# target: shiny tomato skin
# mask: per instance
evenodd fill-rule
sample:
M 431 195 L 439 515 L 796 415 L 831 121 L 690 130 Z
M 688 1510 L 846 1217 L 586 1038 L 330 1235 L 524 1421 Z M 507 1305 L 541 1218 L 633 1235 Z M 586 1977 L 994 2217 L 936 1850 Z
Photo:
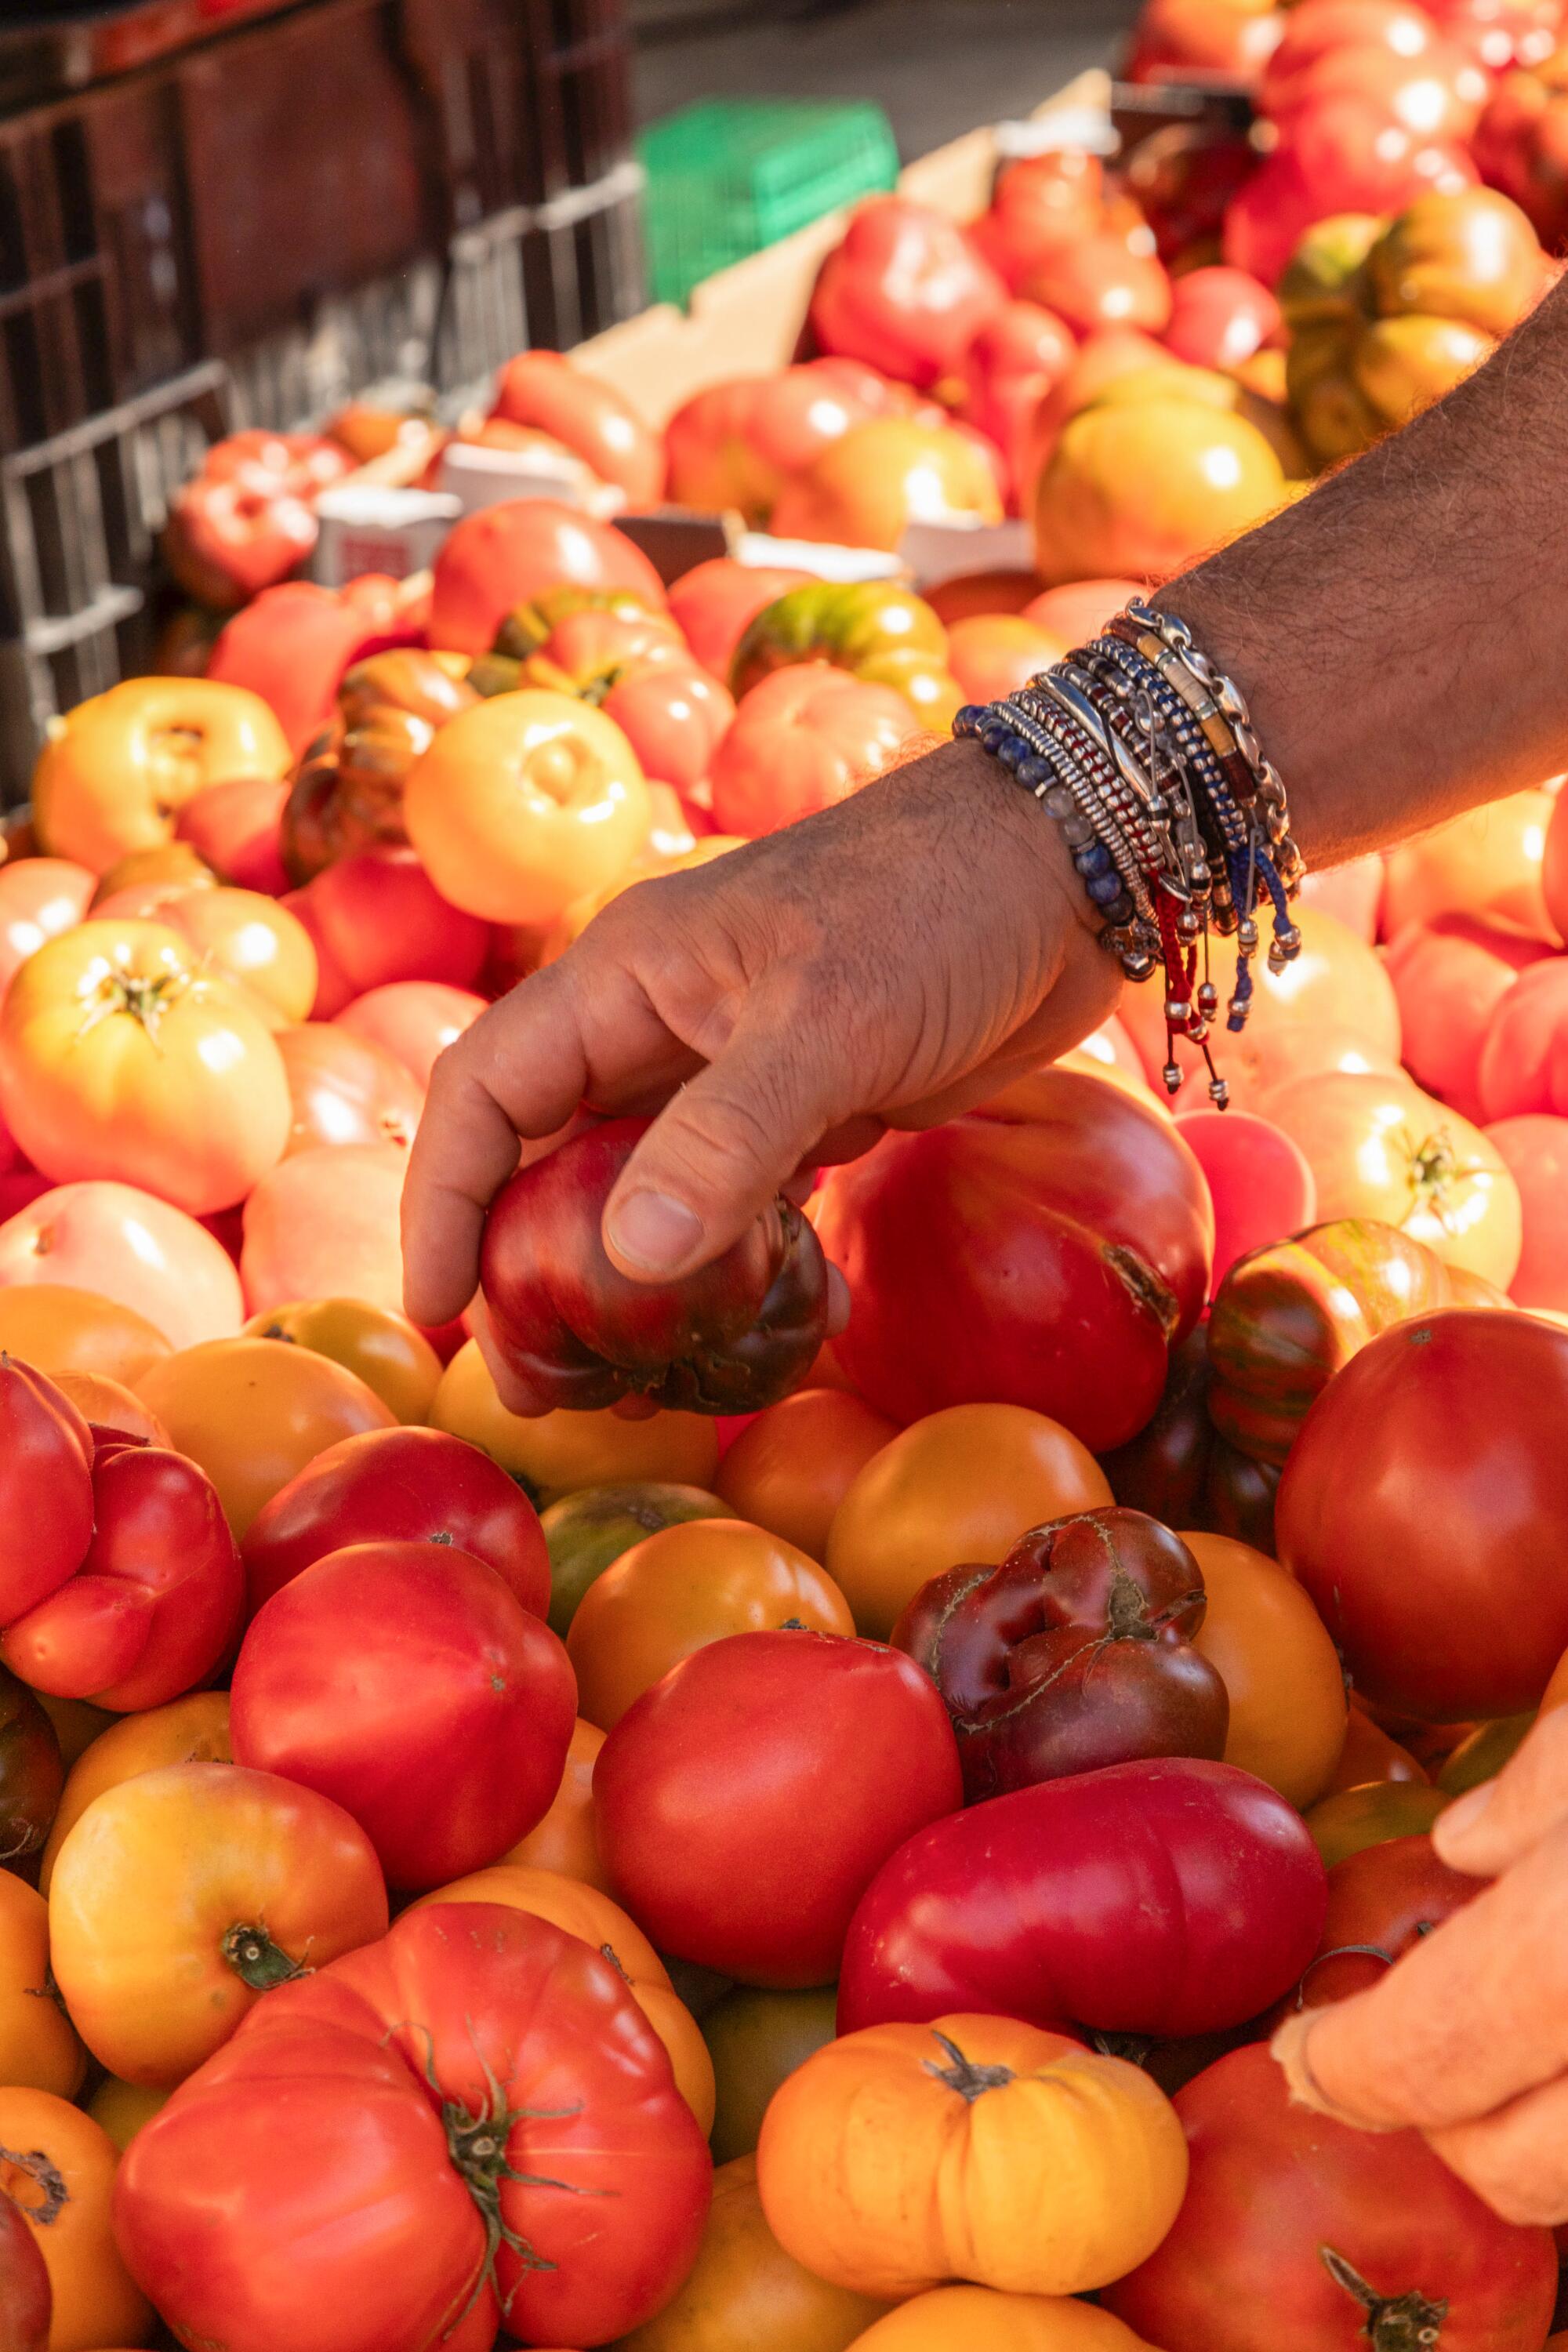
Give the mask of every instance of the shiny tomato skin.
M 1486 1881 L 1454 1871 L 1438 1859 L 1429 1835 L 1411 1834 L 1362 1848 L 1330 1867 L 1328 1885 L 1328 1909 L 1319 1951 L 1304 1974 L 1289 2009 L 1326 2006 L 1373 1987 L 1398 1958 L 1484 1891 Z
M 734 652 L 752 618 L 794 586 L 808 584 L 812 575 L 789 566 L 750 566 L 726 557 L 710 559 L 682 576 L 670 589 L 669 608 L 699 663 L 716 677 L 727 678 Z
M 1327 1901 L 1325 1870 L 1299 1813 L 1271 1789 L 1236 1767 L 1195 1759 L 1124 1763 L 993 1798 L 921 1831 L 895 1853 L 868 1887 L 850 1926 L 839 1982 L 838 2031 L 968 2011 L 1167 2038 L 1226 2030 L 1249 2020 L 1296 1981 L 1317 1947 Z
M 601 480 L 618 486 L 632 507 L 649 507 L 660 499 L 665 480 L 665 454 L 659 439 L 632 405 L 612 386 L 573 366 L 561 353 L 546 349 L 521 352 L 501 369 L 496 385 L 492 415 L 547 433 L 585 459 Z
M 387 1050 L 328 1021 L 305 1021 L 276 1032 L 276 1042 L 287 1076 L 292 1116 L 285 1156 L 321 1146 L 395 1143 L 405 1150 L 411 1145 L 424 1105 L 424 1089 Z
M 9 1623 L 59 1588 L 79 1565 L 94 1529 L 91 1469 L 95 1446 L 87 1423 L 68 1397 L 43 1372 L 0 1354 L 0 1622 Z
M 244 1313 L 238 1276 L 221 1243 L 188 1214 L 136 1186 L 97 1180 L 48 1188 L 0 1225 L 0 1287 L 38 1286 L 113 1302 L 179 1349 L 237 1333 Z M 79 1358 L 72 1368 L 101 1370 L 133 1383 L 151 1359 L 143 1354 L 135 1364 L 96 1355 Z
M 538 1514 L 514 1480 L 477 1446 L 435 1429 L 402 1427 L 364 1433 L 330 1446 L 310 1462 L 262 1508 L 246 1536 L 243 1549 L 250 1613 L 327 1554 L 349 1545 L 387 1541 L 450 1544 L 492 1567 L 531 1614 L 546 1615 L 552 1585 L 549 1553 Z
M 393 1886 L 420 1892 L 495 1861 L 543 1817 L 559 1785 L 575 1718 L 575 1680 L 560 1640 L 521 1605 L 496 1570 L 453 1546 L 414 1542 L 371 1542 L 331 1553 L 267 1601 L 247 1630 L 233 1675 L 230 1734 L 237 1760 L 299 1780 L 337 1801 L 366 1830 Z
M 116 2224 L 129 2261 L 188 2340 L 221 2340 L 230 2352 L 489 2352 L 503 2301 L 513 2336 L 540 2345 L 605 2343 L 636 2326 L 668 2299 L 694 2260 L 710 2198 L 710 2160 L 660 2044 L 618 1971 L 594 1948 L 533 1915 L 492 1905 L 449 1904 L 406 1915 L 384 1939 L 268 1997 L 255 2018 L 136 2137 L 117 2187 Z M 507 2231 L 487 2282 L 486 2199 Z M 289 2162 L 277 2161 L 279 2101 L 291 2117 Z M 495 2117 L 496 2141 L 475 2127 Z
M 976 331 L 1006 299 L 1006 287 L 954 222 L 927 207 L 893 195 L 878 195 L 858 206 L 842 240 L 824 264 L 812 297 L 810 321 L 821 351 L 855 359 L 923 390 L 954 372 Z
M 0 1635 L 0 1657 L 35 1688 L 127 1714 L 159 1706 L 204 1683 L 218 1670 L 238 1630 L 244 1591 L 239 1559 L 216 1489 L 197 1465 L 169 1447 L 100 1436 L 93 1471 L 94 1535 L 75 1576 Z
M 609 1734 L 595 1768 L 594 1793 L 601 1853 L 621 1898 L 659 1948 L 745 1981 L 788 1988 L 831 1982 L 855 1903 L 879 1866 L 911 1832 L 962 1803 L 962 1780 L 953 1736 L 936 1688 L 910 1659 L 880 1644 L 803 1630 L 749 1633 L 710 1645 L 682 1662 L 635 1703 Z
M 384 1048 L 401 1063 L 422 1088 L 427 1087 L 431 1071 L 439 1054 L 467 1030 L 485 1008 L 486 999 L 474 992 L 437 982 L 390 982 L 359 995 L 334 1017 L 334 1024 Z
M 47 941 L 84 919 L 96 887 L 96 877 L 85 866 L 65 859 L 34 856 L 6 866 L 0 875 L 0 997 L 21 963 Z
M 1440 2344 L 1443 2352 L 1537 2352 L 1552 2318 L 1558 2273 L 1551 2232 L 1499 2221 L 1414 2131 L 1365 2134 L 1289 2104 L 1284 2074 L 1261 2042 L 1223 2057 L 1174 2095 L 1189 2144 L 1191 2168 L 1186 2200 L 1167 2239 L 1142 2266 L 1103 2294 L 1107 2307 L 1166 2352 L 1319 2352 L 1367 2340 L 1373 2314 L 1367 2299 L 1324 2262 L 1325 2247 L 1383 2304 L 1414 2294 L 1436 2307 L 1424 2323 L 1434 2332 L 1405 2340 Z M 1397 2344 L 1398 2336 L 1381 2327 L 1370 2340 Z
M 903 1423 L 946 1406 L 984 1401 L 1024 1405 L 1058 1421 L 1096 1452 L 1128 1441 L 1153 1413 L 1165 1380 L 1168 1351 L 1197 1320 L 1206 1297 L 1215 1224 L 1201 1169 L 1167 1121 L 1106 1082 L 1073 1072 L 1046 1071 L 1034 1077 L 1025 1117 L 970 1115 L 920 1134 L 888 1135 L 867 1157 L 829 1175 L 816 1220 L 825 1252 L 847 1275 L 854 1305 L 849 1326 L 834 1344 L 852 1385 L 879 1410 Z
M 428 641 L 433 647 L 477 656 L 489 650 L 500 625 L 513 607 L 561 585 L 632 590 L 656 609 L 664 606 L 664 590 L 653 564 L 626 537 L 580 510 L 551 499 L 525 499 L 503 501 L 467 516 L 447 534 L 434 568 Z
M 727 688 L 694 662 L 632 663 L 604 698 L 602 708 L 624 730 L 647 776 L 667 782 L 679 793 L 689 793 L 707 778 L 714 751 L 734 717 L 735 706 Z
M 755 838 L 836 803 L 894 766 L 921 729 L 912 710 L 897 688 L 852 677 L 819 662 L 786 667 L 763 678 L 742 695 L 733 721 L 712 756 L 711 773 L 714 817 L 722 831 Z
M 1485 1719 L 1534 1708 L 1568 1640 L 1568 1589 L 1559 1533 L 1568 1517 L 1568 1456 L 1561 1439 L 1568 1412 L 1568 1330 L 1528 1314 L 1455 1309 L 1395 1327 L 1358 1352 L 1313 1404 L 1289 1457 L 1276 1507 L 1280 1561 L 1305 1585 L 1342 1653 L 1357 1689 L 1375 1705 L 1438 1723 Z

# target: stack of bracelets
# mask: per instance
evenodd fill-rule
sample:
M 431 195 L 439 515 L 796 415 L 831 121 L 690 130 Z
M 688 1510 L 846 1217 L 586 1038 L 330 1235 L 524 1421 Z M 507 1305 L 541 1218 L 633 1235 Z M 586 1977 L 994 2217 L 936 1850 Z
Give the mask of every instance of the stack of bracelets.
M 1168 1059 L 1163 1076 L 1173 1094 L 1184 1079 L 1173 1051 L 1178 1035 L 1199 1048 L 1210 1071 L 1210 1097 L 1223 1109 L 1228 1096 L 1206 1043 L 1220 1004 L 1207 965 L 1210 929 L 1237 939 L 1237 961 L 1226 1026 L 1237 1033 L 1246 1024 L 1253 990 L 1251 964 L 1259 942 L 1257 906 L 1266 893 L 1274 914 L 1268 967 L 1277 972 L 1299 952 L 1302 941 L 1288 908 L 1306 869 L 1289 832 L 1285 787 L 1258 746 L 1243 697 L 1194 645 L 1186 624 L 1134 598 L 1098 637 L 1000 702 L 961 708 L 952 732 L 980 740 L 1058 822 L 1103 927 L 1100 936 L 1131 981 L 1164 973 Z

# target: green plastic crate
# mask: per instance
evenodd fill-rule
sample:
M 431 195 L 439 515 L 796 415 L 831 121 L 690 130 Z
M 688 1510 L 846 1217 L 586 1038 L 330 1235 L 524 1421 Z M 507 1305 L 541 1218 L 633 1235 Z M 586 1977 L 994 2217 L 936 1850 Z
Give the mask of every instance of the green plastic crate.
M 779 101 L 700 102 L 654 124 L 638 135 L 638 152 L 648 177 L 645 196 L 645 240 L 654 299 L 679 303 L 700 280 L 799 229 L 841 205 L 894 185 L 900 163 L 891 127 L 880 107 L 867 101 Z

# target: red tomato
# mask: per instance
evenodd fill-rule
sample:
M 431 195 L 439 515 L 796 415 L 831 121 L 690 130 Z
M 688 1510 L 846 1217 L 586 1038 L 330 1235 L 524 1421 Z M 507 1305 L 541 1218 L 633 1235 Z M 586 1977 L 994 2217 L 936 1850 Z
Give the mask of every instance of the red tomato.
M 1189 271 L 1173 279 L 1172 314 L 1163 337 L 1167 348 L 1184 362 L 1215 371 L 1237 368 L 1277 336 L 1281 323 L 1280 307 L 1272 292 L 1247 272 L 1215 264 Z
M 129 1185 L 100 1181 L 59 1186 L 47 1192 L 0 1226 L 0 1286 L 16 1284 L 60 1285 L 100 1295 L 142 1316 L 180 1349 L 237 1333 L 245 1317 L 238 1276 L 224 1247 L 195 1220 L 163 1200 Z
M 405 1150 L 411 1143 L 424 1107 L 424 1089 L 402 1064 L 383 1047 L 331 1022 L 310 1021 L 275 1033 L 288 1080 L 293 1118 L 285 1151 L 290 1154 L 321 1146 L 392 1143 Z
M 1558 2273 L 1551 2232 L 1501 2222 L 1414 2132 L 1363 2134 L 1290 2103 L 1283 2074 L 1261 2043 L 1223 2057 L 1175 2095 L 1192 2159 L 1187 2196 L 1172 2231 L 1147 2262 L 1101 2295 L 1107 2307 L 1166 2352 L 1254 2352 L 1258 2313 L 1266 2313 L 1269 2352 L 1314 2352 L 1363 2340 L 1441 2344 L 1444 2352 L 1536 2352 L 1552 2320 Z
M 197 1215 L 232 1205 L 280 1158 L 288 1129 L 288 1092 L 280 1062 L 262 1014 L 244 991 L 210 973 L 205 960 L 172 928 L 151 922 L 113 920 L 87 922 L 45 945 L 14 980 L 0 1011 L 0 1103 L 7 1124 L 30 1161 L 58 1182 L 98 1178 L 132 1180 Z
M 653 609 L 662 608 L 666 598 L 658 575 L 649 560 L 621 533 L 576 509 L 544 499 L 505 500 L 468 516 L 451 530 L 436 559 L 428 639 L 434 647 L 475 655 L 489 650 L 502 620 L 514 606 L 558 586 L 625 589 L 639 593 Z
M 481 971 L 489 943 L 487 928 L 478 918 L 459 912 L 439 895 L 413 850 L 376 847 L 337 861 L 284 900 L 309 931 L 321 965 L 314 1017 L 328 1021 L 367 990 L 395 981 L 427 980 L 468 989 Z
M 208 1680 L 225 1660 L 240 1623 L 244 1588 L 239 1559 L 216 1492 L 204 1472 L 180 1453 L 114 1435 L 99 1439 L 92 1477 L 94 1532 L 75 1575 L 7 1628 L 0 1641 L 0 1658 L 34 1688 L 126 1714 L 161 1706 Z
M 496 382 L 492 415 L 545 432 L 584 458 L 601 479 L 619 487 L 633 508 L 655 505 L 662 495 L 665 479 L 665 454 L 658 439 L 630 404 L 614 387 L 576 368 L 557 352 L 540 350 L 524 352 L 503 366 Z
M 595 1768 L 594 1796 L 601 1853 L 618 1893 L 658 1948 L 747 1981 L 783 1987 L 826 1984 L 834 1979 L 853 1908 L 874 1873 L 908 1835 L 962 1803 L 962 1780 L 953 1735 L 935 1686 L 910 1659 L 884 1645 L 803 1630 L 741 1634 L 698 1650 L 637 1700 L 610 1732 Z
M 1359 1689 L 1373 1704 L 1437 1723 L 1479 1720 L 1535 1707 L 1568 1641 L 1568 1585 L 1562 1574 L 1559 1532 L 1568 1507 L 1568 1453 L 1561 1440 L 1568 1402 L 1568 1331 L 1531 1316 L 1471 1308 L 1443 1313 L 1394 1328 L 1352 1357 L 1311 1407 L 1287 1465 L 1276 1507 L 1279 1558 L 1311 1594 Z
M 128 2263 L 187 2341 L 220 2342 L 234 2352 L 489 2352 L 503 2309 L 509 2336 L 539 2345 L 602 2343 L 637 2326 L 667 2301 L 695 2259 L 709 2203 L 711 2161 L 660 2043 L 611 1960 L 543 1919 L 506 1906 L 453 1904 L 408 1913 L 385 1937 L 267 1996 L 236 2036 L 134 2137 L 117 2181 L 114 2224 Z M 279 2099 L 289 2116 L 288 2161 L 278 2161 Z
M 647 775 L 668 782 L 680 794 L 689 794 L 707 778 L 715 751 L 733 719 L 736 707 L 727 688 L 694 662 L 629 662 L 604 696 L 599 707 L 622 729 Z
M 429 980 L 388 982 L 356 998 L 333 1017 L 335 1025 L 385 1049 L 409 1071 L 421 1088 L 426 1087 L 435 1061 L 484 1011 L 487 999 L 472 992 Z
M 1038 302 L 1014 299 L 1002 306 L 981 328 L 964 353 L 962 371 L 966 394 L 963 412 L 966 421 L 988 436 L 1006 456 L 1016 504 L 1021 497 L 1028 458 L 1029 434 L 1036 408 L 1071 366 L 1079 347 L 1071 329 L 1057 313 Z
M 250 1622 L 233 1672 L 230 1731 L 236 1761 L 300 1781 L 343 1806 L 371 1838 L 391 1886 L 419 1892 L 492 1863 L 542 1819 L 560 1783 L 575 1717 L 575 1680 L 561 1642 L 492 1569 L 465 1551 L 426 1540 L 360 1542 L 329 1554 L 273 1594 Z
M 1287 2010 L 1329 2005 L 1373 1986 L 1394 1961 L 1483 1891 L 1486 1881 L 1453 1871 L 1437 1858 L 1429 1835 L 1410 1835 L 1363 1847 L 1331 1867 L 1328 1878 L 1328 1910 L 1320 1946 Z
M 1104 625 L 1124 607 L 1130 597 L 1144 595 L 1147 583 L 1126 579 L 1080 581 L 1047 590 L 1022 607 L 1025 617 L 1073 649 L 1101 633 Z
M 424 632 L 404 583 L 382 575 L 365 575 L 337 592 L 300 580 L 268 588 L 230 619 L 218 637 L 207 665 L 208 677 L 250 688 L 271 706 L 297 757 L 330 718 L 346 669 L 378 651 L 419 643 Z
M 1021 290 L 1058 315 L 1077 335 L 1087 336 L 1106 329 L 1134 329 L 1162 334 L 1172 316 L 1172 283 L 1164 266 L 1153 252 L 1132 251 L 1124 236 L 1113 228 L 1102 228 L 1044 253 L 1030 269 Z
M 728 557 L 709 559 L 683 575 L 669 590 L 669 607 L 697 660 L 715 677 L 727 679 L 736 647 L 749 625 L 757 614 L 793 587 L 808 584 L 813 575 L 786 566 L 751 566 Z
M 95 876 L 87 868 L 65 859 L 37 857 L 21 859 L 0 869 L 0 999 L 18 967 L 47 941 L 83 920 L 97 886 Z
M 1268 1119 L 1244 1110 L 1202 1108 L 1178 1113 L 1176 1129 L 1203 1170 L 1214 1206 L 1215 1227 L 1211 1297 L 1237 1257 L 1310 1226 L 1316 1215 L 1316 1185 L 1311 1168 L 1299 1147 Z
M 292 1153 L 258 1184 L 245 1206 L 241 1271 L 247 1313 L 252 1315 L 305 1299 L 347 1296 L 400 1313 L 403 1280 L 399 1215 L 407 1152 L 396 1143 L 324 1146 Z
M 665 429 L 672 499 L 701 510 L 739 510 L 750 522 L 764 524 L 785 482 L 807 468 L 828 444 L 858 423 L 891 412 L 900 397 L 877 372 L 853 361 L 829 357 L 781 370 L 769 376 L 739 378 L 704 387 L 677 411 Z
M 977 2012 L 1166 2038 L 1226 2030 L 1254 2016 L 1296 1980 L 1319 1943 L 1327 1898 L 1324 1867 L 1300 1814 L 1272 1789 L 1234 1766 L 1184 1758 L 1125 1763 L 1033 1786 L 942 1819 L 909 1840 L 870 1882 L 849 1929 L 839 1983 L 838 2032 L 891 2021 L 924 2021 L 949 2012 Z
M 1485 1130 L 1503 1158 L 1520 1189 L 1523 1224 L 1523 1245 L 1519 1265 L 1510 1287 L 1510 1296 L 1523 1307 L 1568 1312 L 1568 1118 L 1542 1114 L 1529 1114 L 1502 1120 Z
M 970 228 L 971 239 L 1016 292 L 1021 288 L 1033 263 L 1042 255 L 1093 233 L 1105 220 L 1106 189 L 1101 160 L 1080 151 L 1066 150 L 1017 160 L 1008 164 L 998 177 L 988 210 Z
M 328 1553 L 348 1545 L 389 1541 L 452 1544 L 494 1569 L 526 1610 L 542 1617 L 550 1608 L 551 1562 L 537 1513 L 516 1482 L 475 1444 L 423 1426 L 364 1432 L 325 1449 L 264 1506 L 245 1537 L 244 1558 L 251 1612 Z
M 1483 1118 L 1479 1076 L 1481 1057 L 1490 1026 L 1517 974 L 1551 953 L 1542 943 L 1462 915 L 1449 914 L 1431 923 L 1409 924 L 1396 935 L 1386 951 L 1385 964 L 1400 1003 L 1404 1063 L 1418 1083 L 1473 1121 Z
M 1421 194 L 1436 190 L 1451 193 L 1477 184 L 1479 174 L 1464 145 L 1424 137 L 1393 119 L 1384 106 L 1365 98 L 1340 95 L 1305 105 L 1293 113 L 1281 142 L 1227 208 L 1224 237 L 1224 260 L 1273 287 L 1308 226 L 1341 211 L 1396 215 Z
M 830 1171 L 816 1220 L 826 1254 L 848 1278 L 854 1312 L 834 1348 L 853 1387 L 900 1424 L 946 1406 L 984 1401 L 1024 1405 L 1060 1422 L 1094 1452 L 1124 1444 L 1151 1418 L 1164 1383 L 1168 1351 L 1195 1323 L 1207 1296 L 1214 1215 L 1200 1166 L 1168 1122 L 1115 1086 L 1072 1071 L 1043 1070 L 995 1107 L 919 1134 L 889 1134 L 862 1160 Z
M 955 372 L 975 332 L 1007 297 L 1004 283 L 949 217 L 900 197 L 886 194 L 868 199 L 858 206 L 839 246 L 825 261 L 811 300 L 810 323 L 822 351 L 859 359 L 888 374 L 924 390 Z
M 1568 957 L 1551 957 L 1521 968 L 1495 1006 L 1480 1051 L 1479 1079 L 1480 1115 L 1488 1120 L 1506 1120 L 1521 1114 L 1548 1112 L 1568 1117 Z
M 288 781 L 249 778 L 209 785 L 186 803 L 176 819 L 175 839 L 190 844 L 225 882 L 280 898 L 289 887 L 279 847 L 279 824 L 290 788 Z
M 825 664 L 806 663 L 778 669 L 743 694 L 733 722 L 714 754 L 711 765 L 712 813 L 721 832 L 756 837 L 837 803 L 897 763 L 903 747 L 921 730 L 908 701 L 891 688 L 861 681 Z
M 93 1533 L 92 1467 L 94 1446 L 89 1428 L 72 1401 L 43 1373 L 0 1352 L 0 1621 L 8 1624 L 60 1588 L 80 1565 Z
M 52 2303 L 49 2274 L 32 2229 L 22 2217 L 21 2208 L 8 2196 L 0 2193 L 0 2342 L 11 2352 L 47 2352 Z

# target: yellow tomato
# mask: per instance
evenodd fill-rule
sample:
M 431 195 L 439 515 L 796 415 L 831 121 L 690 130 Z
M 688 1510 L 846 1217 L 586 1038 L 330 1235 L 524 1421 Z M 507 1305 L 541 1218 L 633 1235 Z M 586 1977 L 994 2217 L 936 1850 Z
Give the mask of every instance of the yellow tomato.
M 456 1354 L 442 1376 L 430 1413 L 430 1423 L 480 1446 L 523 1484 L 541 1504 L 592 1486 L 652 1481 L 710 1488 L 718 1459 L 717 1433 L 710 1417 L 660 1410 L 646 1416 L 624 1413 L 616 1408 L 591 1412 L 557 1411 L 536 1418 L 517 1417 L 503 1408 L 476 1342 L 469 1341 Z
M 103 1792 L 142 1774 L 174 1763 L 232 1761 L 227 1692 L 196 1692 L 146 1712 L 111 1719 L 72 1764 L 42 1858 L 39 1877 L 40 1892 L 48 1895 L 56 1859 L 68 1833 L 88 1806 Z
M 54 1377 L 67 1371 L 104 1376 L 132 1387 L 153 1364 L 174 1353 L 170 1339 L 143 1316 L 99 1294 L 66 1285 L 43 1282 L 0 1286 L 0 1348 Z
M 54 2095 L 23 2088 L 0 2088 L 0 2190 L 13 2199 L 32 2228 L 48 2272 L 53 2302 L 47 2352 L 97 2352 L 97 2347 L 145 2344 L 153 2329 L 154 2314 L 129 2275 L 116 2248 L 111 2221 L 111 2199 L 120 2150 L 93 2118 Z
M 549 926 L 576 900 L 604 887 L 638 857 L 649 835 L 652 804 L 639 763 L 623 730 L 608 716 L 570 695 L 531 688 L 489 698 L 447 722 L 408 774 L 402 806 L 410 840 L 441 895 L 462 910 L 501 924 Z
M 1199 1531 L 1182 1536 L 1200 1564 L 1207 1595 L 1205 1616 L 1194 1644 L 1222 1676 L 1230 1698 L 1230 1721 L 1224 1759 L 1264 1780 L 1300 1811 L 1315 1803 L 1330 1787 L 1345 1744 L 1348 1710 L 1342 1670 L 1333 1643 L 1304 1589 L 1273 1560 L 1239 1540 Z
M 244 1328 L 247 1336 L 298 1345 L 345 1367 L 378 1396 L 402 1424 L 418 1424 L 426 1422 L 443 1370 L 440 1359 L 421 1332 L 402 1315 L 356 1297 L 314 1299 L 288 1304 L 253 1317 Z
M 505 1863 L 524 1865 L 568 1877 L 610 1895 L 614 1892 L 598 1853 L 593 1799 L 593 1770 L 606 1734 L 581 1717 L 574 1726 L 561 1785 L 549 1811 L 538 1825 L 500 1859 Z

